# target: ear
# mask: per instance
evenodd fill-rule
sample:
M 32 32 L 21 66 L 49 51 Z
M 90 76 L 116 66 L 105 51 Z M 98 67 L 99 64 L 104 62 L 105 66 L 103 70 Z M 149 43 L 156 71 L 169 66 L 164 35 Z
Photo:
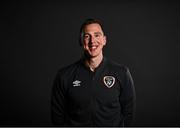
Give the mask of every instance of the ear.
M 103 39 L 104 41 L 103 45 L 107 45 L 106 44 L 107 39 L 105 35 L 104 34 L 104 39 Z
M 83 44 L 83 36 L 82 32 L 79 36 L 79 45 L 82 46 Z

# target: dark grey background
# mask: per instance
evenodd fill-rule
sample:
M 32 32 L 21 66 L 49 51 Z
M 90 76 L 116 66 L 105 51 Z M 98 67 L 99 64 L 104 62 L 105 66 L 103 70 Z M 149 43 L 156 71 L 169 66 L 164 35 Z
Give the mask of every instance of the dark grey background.
M 0 8 L 1 18 L 1 25 L 0 29 L 1 33 L 0 54 L 0 126 L 51 126 L 50 115 L 50 98 L 52 83 L 58 69 L 70 64 L 79 59 L 81 55 L 81 49 L 78 44 L 78 40 L 79 28 L 82 22 L 87 18 L 99 18 L 104 24 L 106 33 L 108 40 L 107 45 L 104 52 L 105 56 L 120 63 L 128 66 L 132 74 L 136 88 L 137 98 L 137 106 L 135 126 L 180 126 L 180 101 L 179 54 L 179 10 L 180 4 L 176 2 L 135 2 L 97 1 L 73 2 L 64 0 L 60 2 L 1 2 Z

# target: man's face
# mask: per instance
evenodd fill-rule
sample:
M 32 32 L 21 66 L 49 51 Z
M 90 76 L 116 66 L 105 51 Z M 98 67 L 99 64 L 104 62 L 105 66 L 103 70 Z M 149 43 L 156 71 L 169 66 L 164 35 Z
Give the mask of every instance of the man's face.
M 85 51 L 91 58 L 99 56 L 101 53 L 102 55 L 102 50 L 104 46 L 106 43 L 106 37 L 104 35 L 100 25 L 96 23 L 92 23 L 94 24 L 90 24 L 86 26 L 85 26 L 84 30 L 83 39 L 83 47 Z

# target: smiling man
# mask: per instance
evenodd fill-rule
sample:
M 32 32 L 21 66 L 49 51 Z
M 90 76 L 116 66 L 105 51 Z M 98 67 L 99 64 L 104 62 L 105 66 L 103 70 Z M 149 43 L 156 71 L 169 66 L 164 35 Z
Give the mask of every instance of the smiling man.
M 130 74 L 129 69 L 125 66 L 121 65 L 109 60 L 103 56 L 103 48 L 106 44 L 106 37 L 104 33 L 102 24 L 99 20 L 93 19 L 87 19 L 82 25 L 80 29 L 80 33 L 79 42 L 83 50 L 83 57 L 77 62 L 59 70 L 56 76 L 53 87 L 52 91 L 51 110 L 51 115 L 53 124 L 57 126 L 122 126 L 130 126 L 132 123 L 134 113 L 135 103 L 135 90 L 132 78 Z

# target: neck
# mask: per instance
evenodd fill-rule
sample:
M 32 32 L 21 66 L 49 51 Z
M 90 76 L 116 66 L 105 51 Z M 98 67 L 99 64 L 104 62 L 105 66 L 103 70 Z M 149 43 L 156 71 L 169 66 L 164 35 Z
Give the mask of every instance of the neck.
M 88 57 L 90 58 L 86 57 L 85 59 L 85 63 L 90 69 L 90 70 L 94 72 L 97 67 L 99 66 L 102 61 L 103 57 L 103 56 L 102 52 L 99 56 L 93 57 Z

